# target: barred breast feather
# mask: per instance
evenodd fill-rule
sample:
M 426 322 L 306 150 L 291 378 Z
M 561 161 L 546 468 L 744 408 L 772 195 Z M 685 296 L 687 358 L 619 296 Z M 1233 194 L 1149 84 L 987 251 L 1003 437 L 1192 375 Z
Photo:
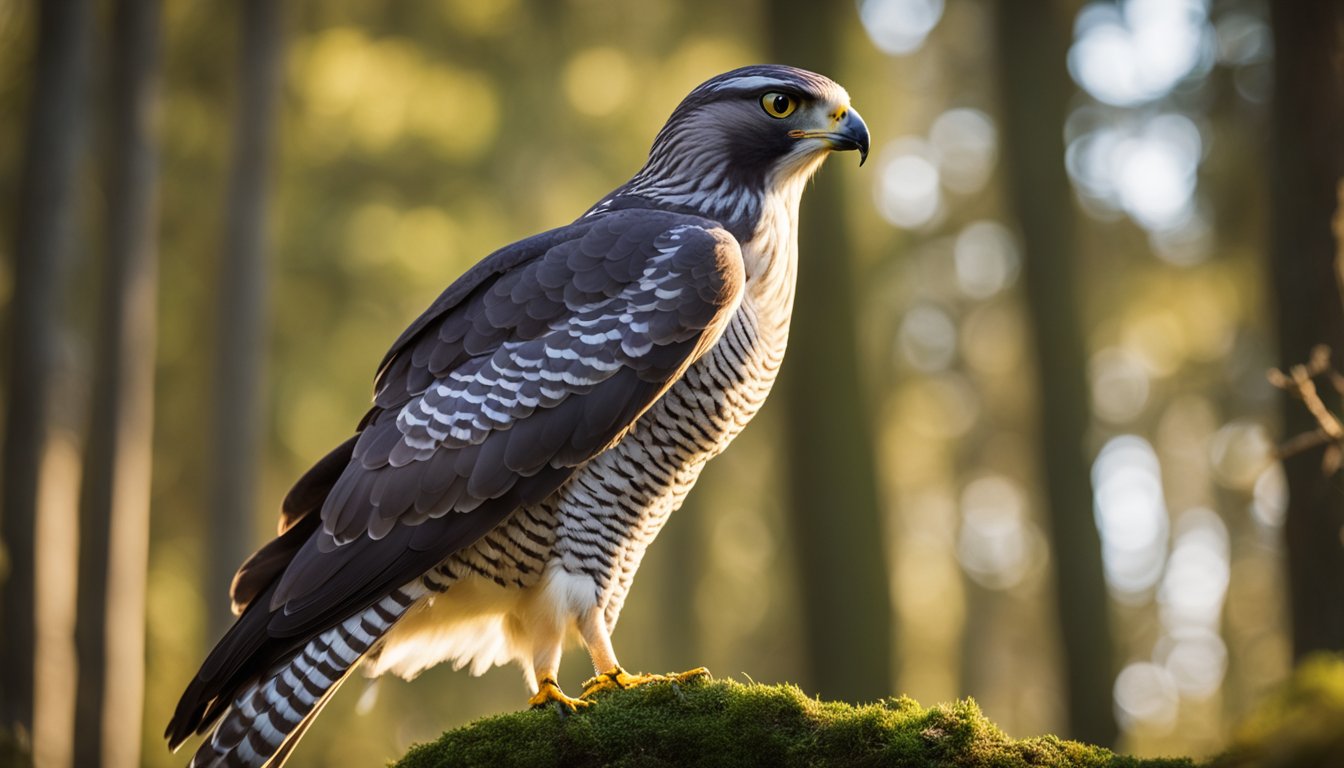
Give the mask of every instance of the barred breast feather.
M 708 461 L 727 447 L 765 401 L 784 357 L 794 288 L 793 223 L 796 210 L 782 204 L 771 209 L 748 244 L 748 262 L 762 267 L 748 277 L 742 301 L 712 348 L 698 358 L 617 444 L 584 465 L 546 500 L 520 509 L 476 544 L 452 556 L 423 579 L 429 591 L 404 622 L 387 634 L 384 646 L 370 663 L 370 673 L 392 672 L 409 678 L 444 660 L 479 674 L 492 666 L 526 659 L 531 616 L 537 612 L 579 614 L 585 606 L 600 606 L 609 630 L 614 628 L 643 555 L 671 513 L 681 505 Z M 552 581 L 563 578 L 566 590 L 548 589 Z M 451 590 L 452 600 L 435 601 L 434 595 Z M 768 249 L 773 259 L 753 254 Z

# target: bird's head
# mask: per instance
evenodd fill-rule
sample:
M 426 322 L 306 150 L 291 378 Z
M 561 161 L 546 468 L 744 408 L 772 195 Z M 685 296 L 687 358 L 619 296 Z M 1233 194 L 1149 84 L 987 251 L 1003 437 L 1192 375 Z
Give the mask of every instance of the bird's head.
M 869 150 L 869 130 L 841 86 L 826 77 L 801 69 L 780 65 L 756 65 L 733 70 L 710 79 L 693 90 L 674 111 L 655 139 L 647 164 L 622 191 L 671 206 L 694 210 L 725 221 L 755 218 L 770 194 L 798 190 L 831 151 L 858 150 L 862 164 Z

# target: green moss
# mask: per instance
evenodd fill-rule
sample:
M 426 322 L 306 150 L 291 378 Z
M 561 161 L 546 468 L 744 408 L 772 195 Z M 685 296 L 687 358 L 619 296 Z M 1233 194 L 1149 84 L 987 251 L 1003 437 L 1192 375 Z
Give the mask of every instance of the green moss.
M 1299 666 L 1286 685 L 1239 728 L 1231 747 L 1221 756 L 1213 761 L 1214 768 L 1337 768 L 1344 765 L 1344 656 L 1323 654 L 1308 659 Z
M 1190 768 L 1189 759 L 1143 760 L 1115 755 L 1106 749 L 1049 737 L 1012 740 L 988 720 L 972 700 L 926 708 L 904 696 L 864 706 L 817 701 L 791 685 L 744 685 L 726 679 L 679 685 L 661 683 L 603 695 L 592 708 L 562 718 L 554 709 L 521 712 L 488 718 L 443 735 L 438 741 L 413 747 L 396 768 L 447 768 L 451 766 L 499 766 L 519 768 L 606 766 L 645 768 L 668 766 L 896 766 L 903 768 L 996 768 Z

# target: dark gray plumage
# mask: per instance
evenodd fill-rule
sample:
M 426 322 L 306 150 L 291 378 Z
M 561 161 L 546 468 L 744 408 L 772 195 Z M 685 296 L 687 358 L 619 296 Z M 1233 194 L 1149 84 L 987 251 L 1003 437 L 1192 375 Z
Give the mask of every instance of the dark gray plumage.
M 600 674 L 584 692 L 645 681 L 620 670 L 608 639 L 644 549 L 690 488 L 705 461 L 726 447 L 763 401 L 782 357 L 793 293 L 797 206 L 803 185 L 831 149 L 867 149 L 867 132 L 841 87 L 818 75 L 783 66 L 748 67 L 713 78 L 689 94 L 659 133 L 645 168 L 574 223 L 516 243 L 492 254 L 459 278 L 399 337 L 378 368 L 373 406 L 353 436 L 301 477 L 283 504 L 280 535 L 240 568 L 232 592 L 239 620 L 213 650 L 183 696 L 166 734 L 172 747 L 223 717 L 192 765 L 279 765 L 341 680 L 362 662 L 374 674 L 389 670 L 409 676 L 445 658 L 481 671 L 494 663 L 518 660 L 537 703 L 586 704 L 561 694 L 554 680 L 565 632 L 577 627 Z

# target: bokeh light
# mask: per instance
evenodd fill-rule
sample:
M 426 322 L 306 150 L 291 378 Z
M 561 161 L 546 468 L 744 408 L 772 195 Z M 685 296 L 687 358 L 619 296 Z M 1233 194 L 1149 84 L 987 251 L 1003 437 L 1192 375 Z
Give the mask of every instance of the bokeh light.
M 963 293 L 972 298 L 981 299 L 989 298 L 1011 286 L 1015 280 L 1020 266 L 1020 258 L 1015 237 L 1005 226 L 993 220 L 979 220 L 967 224 L 956 237 L 953 250 L 953 255 L 958 286 Z
M 1015 481 L 1003 475 L 987 475 L 973 480 L 966 485 L 961 494 L 962 523 L 957 544 L 957 557 L 968 575 L 982 586 L 998 590 L 1009 589 L 1021 583 L 1029 568 L 1041 564 L 1042 537 L 1035 525 L 1027 517 L 1027 502 L 1022 489 Z
M 1271 62 L 1273 55 L 1273 39 L 1269 25 L 1265 19 L 1249 11 L 1255 10 L 1253 6 L 1249 9 L 1233 11 L 1222 15 L 1217 21 L 1215 27 L 1217 58 L 1219 64 L 1232 68 L 1234 86 L 1239 96 L 1252 103 L 1263 103 L 1268 100 L 1272 86 Z
M 1115 680 L 1114 691 L 1117 718 L 1123 726 L 1132 728 L 1139 724 L 1160 732 L 1167 732 L 1174 725 L 1179 706 L 1177 687 L 1166 667 L 1149 662 L 1134 662 L 1124 667 Z
M 898 336 L 898 343 L 903 359 L 916 369 L 927 373 L 946 369 L 951 363 L 957 348 L 957 329 L 945 311 L 933 305 L 924 304 L 913 307 L 902 320 Z
M 1228 585 L 1230 562 L 1229 540 L 1226 526 L 1215 512 L 1206 508 L 1194 508 L 1183 512 L 1176 518 L 1174 541 L 1162 583 L 1157 595 L 1160 618 L 1164 626 L 1174 629 L 1185 628 L 1215 629 L 1220 622 L 1222 605 Z
M 1114 211 L 1122 211 L 1147 230 L 1161 233 L 1179 230 L 1195 215 L 1195 194 L 1197 174 L 1203 153 L 1203 142 L 1198 128 L 1190 118 L 1178 113 L 1160 113 L 1133 121 L 1111 122 L 1083 132 L 1070 142 L 1066 154 L 1066 166 L 1080 193 L 1093 204 Z M 1091 120 L 1085 113 L 1083 120 Z
M 1209 449 L 1212 466 L 1218 482 L 1228 488 L 1242 490 L 1251 489 L 1256 481 L 1271 463 L 1274 446 L 1263 426 L 1255 422 L 1239 419 L 1222 426 L 1210 442 Z
M 1205 700 L 1218 691 L 1223 681 L 1227 666 L 1228 654 L 1226 645 L 1215 630 L 1200 628 L 1187 628 L 1174 631 L 1162 639 L 1155 655 L 1169 674 L 1172 682 L 1183 699 Z
M 1110 422 L 1121 424 L 1134 420 L 1142 413 L 1148 402 L 1150 390 L 1150 380 L 1147 368 L 1140 357 L 1127 349 L 1116 347 L 1108 347 L 1093 354 L 1089 362 L 1089 377 L 1092 394 L 1092 408 L 1097 415 Z
M 1165 560 L 1169 523 L 1162 487 L 1158 457 L 1148 442 L 1137 435 L 1121 435 L 1108 441 L 1095 460 L 1092 471 L 1095 499 L 1095 515 L 1101 539 L 1104 568 L 1108 585 L 1117 599 L 1128 603 L 1142 598 L 1161 576 Z
M 1206 70 L 1212 64 L 1213 40 L 1205 3 L 1200 0 L 1126 0 L 1121 3 L 1092 3 L 1079 12 L 1075 25 L 1075 41 L 1069 53 L 1069 68 L 1075 80 L 1097 100 L 1117 106 L 1132 106 L 1159 98 L 1192 73 Z
M 1262 471 L 1256 479 L 1253 488 L 1253 498 L 1250 508 L 1251 515 L 1256 522 L 1268 528 L 1278 528 L 1283 524 L 1288 504 L 1287 483 L 1282 464 L 1276 461 L 1272 463 Z
M 970 194 L 980 190 L 987 182 L 994 168 L 998 154 L 997 131 L 992 119 L 980 110 L 968 108 L 954 108 L 939 115 L 930 126 L 929 141 L 938 154 L 942 183 L 950 191 L 961 194 Z
M 891 55 L 904 55 L 918 50 L 941 17 L 944 7 L 943 0 L 862 0 L 859 6 L 860 18 L 869 37 L 878 48 Z
M 917 229 L 932 223 L 941 209 L 940 174 L 935 153 L 924 140 L 916 137 L 906 137 L 892 142 L 879 159 L 878 166 L 880 174 L 877 185 L 877 203 L 879 211 L 891 224 L 906 229 Z
M 1227 527 L 1217 513 L 1207 508 L 1198 507 L 1184 511 L 1176 518 L 1173 548 L 1156 598 L 1163 632 L 1154 650 L 1154 660 L 1163 664 L 1181 697 L 1197 700 L 1206 699 L 1220 688 L 1227 666 L 1228 649 L 1219 634 L 1222 622 L 1223 605 L 1230 584 L 1231 568 L 1230 540 Z

